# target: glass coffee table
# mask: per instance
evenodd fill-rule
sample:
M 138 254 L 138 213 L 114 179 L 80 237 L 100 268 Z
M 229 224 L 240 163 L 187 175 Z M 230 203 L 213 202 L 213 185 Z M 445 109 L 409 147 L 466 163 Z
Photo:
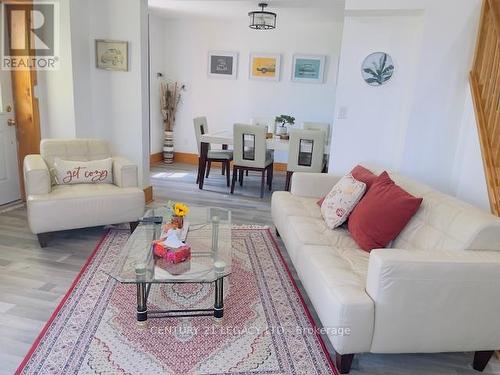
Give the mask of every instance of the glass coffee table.
M 217 318 L 222 318 L 224 313 L 223 294 L 223 288 L 224 278 L 230 275 L 232 258 L 231 233 L 231 212 L 223 209 L 206 207 L 190 207 L 190 211 L 184 220 L 184 226 L 188 228 L 185 243 L 191 246 L 191 259 L 177 264 L 170 264 L 162 258 L 154 256 L 151 243 L 161 235 L 162 225 L 171 221 L 171 211 L 165 207 L 148 210 L 144 217 L 162 216 L 163 224 L 141 222 L 129 238 L 120 255 L 120 259 L 109 274 L 113 278 L 122 283 L 137 285 L 137 322 L 145 322 L 150 318 L 213 316 Z M 149 292 L 153 284 L 170 284 L 173 283 L 215 283 L 215 300 L 213 309 L 165 310 L 148 310 L 147 304 Z

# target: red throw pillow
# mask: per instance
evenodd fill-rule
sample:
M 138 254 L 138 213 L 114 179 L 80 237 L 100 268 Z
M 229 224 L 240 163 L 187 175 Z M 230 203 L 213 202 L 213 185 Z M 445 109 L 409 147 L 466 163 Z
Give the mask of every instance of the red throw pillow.
M 362 182 L 366 184 L 366 192 L 369 192 L 368 191 L 377 178 L 378 177 L 369 170 L 360 165 L 358 165 L 350 172 L 355 179 Z
M 364 250 L 368 252 L 376 248 L 383 248 L 396 238 L 417 211 L 421 204 L 423 199 L 414 197 L 397 185 L 390 178 L 387 172 L 383 172 L 373 183 L 371 188 L 350 215 L 348 223 L 348 229 L 356 243 Z
M 366 189 L 365 191 L 367 192 L 377 177 L 377 176 L 367 169 L 360 165 L 357 165 L 350 173 L 355 179 L 366 184 Z M 321 206 L 326 196 L 326 195 L 320 199 L 316 202 L 318 206 L 322 207 Z

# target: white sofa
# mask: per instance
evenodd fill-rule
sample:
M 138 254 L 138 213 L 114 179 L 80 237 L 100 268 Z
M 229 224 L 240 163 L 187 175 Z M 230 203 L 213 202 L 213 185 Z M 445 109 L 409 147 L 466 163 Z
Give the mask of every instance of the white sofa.
M 38 236 L 41 247 L 47 246 L 47 233 L 56 231 L 111 224 L 130 222 L 133 230 L 137 221 L 144 214 L 145 202 L 144 192 L 138 186 L 137 166 L 122 157 L 113 157 L 113 184 L 91 184 L 57 185 L 53 183 L 50 170 L 54 165 L 54 158 L 58 157 L 64 160 L 86 161 L 102 159 L 112 157 L 108 144 L 105 140 L 89 139 L 46 139 L 41 141 L 40 150 L 40 155 L 29 155 L 24 158 L 24 176 L 29 226 L 32 232 Z
M 474 368 L 482 372 L 494 350 L 500 347 L 500 219 L 459 200 L 389 171 L 391 178 L 404 189 L 423 200 L 420 209 L 388 249 L 377 249 L 369 253 L 359 249 L 346 228 L 331 230 L 326 227 L 316 201 L 328 192 L 340 177 L 329 174 L 297 173 L 293 174 L 291 192 L 275 192 L 272 197 L 272 216 L 277 232 L 281 236 L 300 279 L 324 327 L 328 328 L 328 336 L 336 352 L 336 364 L 341 373 L 348 373 L 354 353 L 418 353 L 475 351 Z M 339 335 L 333 328 L 349 328 L 349 334 Z M 367 167 L 377 175 L 383 170 Z

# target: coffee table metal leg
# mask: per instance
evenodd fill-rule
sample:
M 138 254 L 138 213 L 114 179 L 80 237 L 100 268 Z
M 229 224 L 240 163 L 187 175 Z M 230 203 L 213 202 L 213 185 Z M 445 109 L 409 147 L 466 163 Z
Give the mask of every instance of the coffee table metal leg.
M 223 278 L 220 278 L 215 281 L 215 296 L 214 313 L 214 317 L 219 319 L 223 317 L 224 310 L 223 297 Z
M 137 321 L 140 322 L 146 322 L 147 320 L 147 292 L 146 283 L 137 283 Z

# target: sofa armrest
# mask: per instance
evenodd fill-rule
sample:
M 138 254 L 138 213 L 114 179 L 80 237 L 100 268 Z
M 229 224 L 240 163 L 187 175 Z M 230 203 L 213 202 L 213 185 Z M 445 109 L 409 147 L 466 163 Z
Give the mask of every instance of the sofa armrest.
M 375 319 L 374 334 L 371 352 L 425 352 L 490 350 L 500 347 L 500 324 L 497 317 L 500 306 L 500 251 L 483 251 L 469 250 L 459 251 L 380 249 L 371 252 L 369 261 L 366 291 L 375 303 Z
M 134 187 L 138 187 L 138 172 L 137 165 L 130 161 L 124 158 L 120 157 L 113 157 L 113 183 L 119 187 L 123 188 Z
M 339 180 L 342 176 L 337 176 L 332 174 L 318 173 L 294 172 L 292 176 L 291 189 L 291 193 L 298 196 L 320 198 L 326 195 Z
M 51 192 L 51 179 L 49 169 L 47 165 L 41 156 L 42 155 L 27 155 L 24 160 L 23 165 L 23 170 L 25 186 L 26 196 L 35 195 L 47 194 Z

